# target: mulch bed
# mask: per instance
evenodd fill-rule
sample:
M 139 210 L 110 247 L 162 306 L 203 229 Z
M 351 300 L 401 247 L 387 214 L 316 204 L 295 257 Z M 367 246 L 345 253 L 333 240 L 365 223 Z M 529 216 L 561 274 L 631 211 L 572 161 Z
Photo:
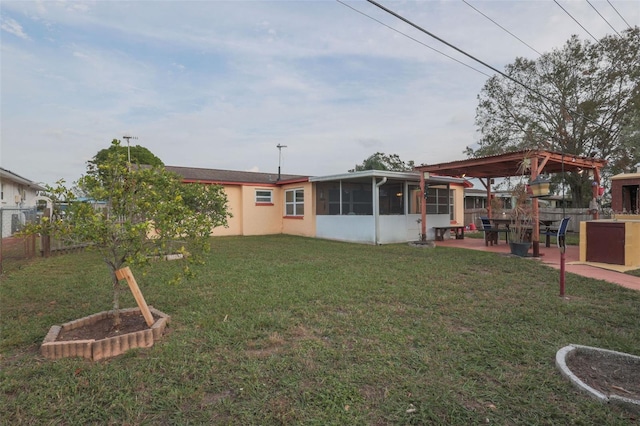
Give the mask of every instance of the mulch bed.
M 586 384 L 605 395 L 615 395 L 631 399 L 640 400 L 640 360 L 632 359 L 617 356 L 605 355 L 597 352 L 576 350 L 566 359 L 566 363 L 571 372 Z
M 141 313 L 137 312 L 133 313 L 121 313 L 121 323 L 118 329 L 114 329 L 113 318 L 105 318 L 94 323 L 70 330 L 61 330 L 56 341 L 86 340 L 92 339 L 97 340 L 129 333 L 145 330 L 150 328 L 146 323 Z M 154 316 L 154 322 L 159 318 Z

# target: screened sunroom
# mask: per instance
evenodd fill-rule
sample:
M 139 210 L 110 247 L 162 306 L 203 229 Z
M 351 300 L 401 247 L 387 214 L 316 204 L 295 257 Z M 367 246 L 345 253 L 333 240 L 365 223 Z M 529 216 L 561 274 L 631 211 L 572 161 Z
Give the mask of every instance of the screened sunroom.
M 420 175 L 416 172 L 395 172 L 374 170 L 309 178 L 315 187 L 316 236 L 320 238 L 375 244 L 395 243 L 418 240 L 420 236 L 421 200 L 424 195 L 420 188 Z M 427 239 L 434 239 L 433 227 L 448 225 L 459 216 L 462 221 L 463 197 L 463 179 L 447 177 L 432 177 L 427 182 L 428 187 L 426 203 L 427 221 L 431 229 L 427 229 Z

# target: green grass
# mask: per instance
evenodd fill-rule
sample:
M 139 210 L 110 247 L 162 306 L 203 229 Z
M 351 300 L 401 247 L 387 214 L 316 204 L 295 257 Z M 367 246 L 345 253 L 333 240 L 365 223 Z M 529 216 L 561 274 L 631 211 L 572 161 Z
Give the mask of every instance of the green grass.
M 0 286 L 2 325 L 0 348 L 1 424 L 264 424 L 359 425 L 432 424 L 630 424 L 634 417 L 616 406 L 604 406 L 574 389 L 553 365 L 557 349 L 573 342 L 639 354 L 640 294 L 611 284 L 568 274 L 566 284 L 568 299 L 558 298 L 558 272 L 533 260 L 453 248 L 424 249 L 402 245 L 368 246 L 286 236 L 216 238 L 212 240 L 213 251 L 196 279 L 175 286 L 164 284 L 178 266 L 171 262 L 157 264 L 146 274 L 133 270 L 148 303 L 173 316 L 168 335 L 152 348 L 133 351 L 111 360 L 92 362 L 79 359 L 43 360 L 37 349 L 50 326 L 110 308 L 109 272 L 91 252 L 37 260 L 3 277 Z M 123 306 L 135 306 L 132 296 L 126 295 Z

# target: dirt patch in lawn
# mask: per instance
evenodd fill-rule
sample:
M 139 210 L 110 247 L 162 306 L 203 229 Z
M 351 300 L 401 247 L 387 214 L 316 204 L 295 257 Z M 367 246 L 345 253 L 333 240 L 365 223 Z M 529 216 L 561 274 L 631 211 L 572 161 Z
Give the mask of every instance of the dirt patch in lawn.
M 136 312 L 134 313 L 121 313 L 121 323 L 117 330 L 114 326 L 112 317 L 103 318 L 91 324 L 87 324 L 75 329 L 69 330 L 62 329 L 56 341 L 91 340 L 91 339 L 98 340 L 150 329 L 141 313 Z M 160 318 L 154 315 L 154 323 Z
M 607 396 L 614 395 L 636 400 L 640 400 L 640 360 L 605 354 L 592 351 L 584 351 L 578 350 L 567 356 L 566 363 L 571 372 L 586 384 Z

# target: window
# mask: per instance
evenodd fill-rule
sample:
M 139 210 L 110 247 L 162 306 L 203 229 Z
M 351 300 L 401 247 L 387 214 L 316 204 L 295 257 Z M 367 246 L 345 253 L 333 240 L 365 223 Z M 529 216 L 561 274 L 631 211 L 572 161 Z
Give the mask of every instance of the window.
M 287 190 L 285 193 L 285 216 L 304 216 L 304 189 L 294 189 L 292 190 Z
M 372 215 L 373 211 L 372 188 L 371 183 L 335 182 L 319 182 L 316 187 L 316 214 L 321 215 Z
M 453 221 L 454 212 L 455 212 L 453 204 L 454 195 L 454 191 L 449 189 L 448 185 L 429 185 L 427 191 L 427 197 L 426 201 L 427 205 L 427 214 L 448 214 Z
M 256 204 L 271 204 L 273 203 L 272 190 L 256 190 L 255 193 L 255 200 Z
M 379 192 L 379 213 L 382 215 L 404 215 L 404 184 L 400 182 L 390 182 L 381 186 Z

